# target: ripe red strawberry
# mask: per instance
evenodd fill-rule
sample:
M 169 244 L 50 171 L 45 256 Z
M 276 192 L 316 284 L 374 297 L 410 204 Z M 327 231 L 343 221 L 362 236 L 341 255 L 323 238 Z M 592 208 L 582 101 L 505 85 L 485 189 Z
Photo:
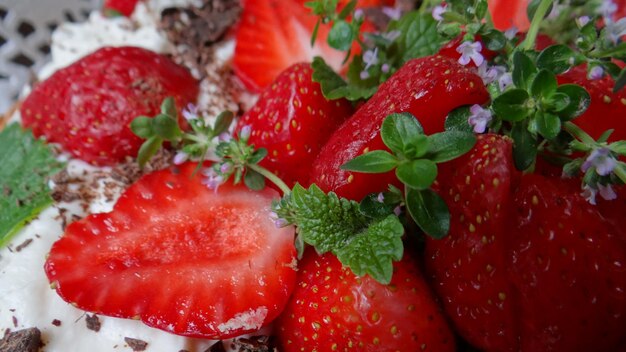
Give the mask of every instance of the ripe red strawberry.
M 345 54 L 330 47 L 326 41 L 329 30 L 329 26 L 320 26 L 315 47 L 310 47 L 311 37 L 317 18 L 303 5 L 301 0 L 256 0 L 245 2 L 244 8 L 237 34 L 237 42 L 233 64 L 236 74 L 250 90 L 259 91 L 267 86 L 283 71 L 293 64 L 300 62 L 311 62 L 315 56 L 322 56 L 329 65 L 338 71 L 342 68 Z
M 623 327 L 626 321 L 626 278 L 624 267 L 626 260 L 626 243 L 620 238 L 614 227 L 580 196 L 580 183 L 534 175 L 520 175 L 511 162 L 512 142 L 507 137 L 481 135 L 472 152 L 441 167 L 439 181 L 441 193 L 449 207 L 451 215 L 451 233 L 442 240 L 427 239 L 425 255 L 426 267 L 432 278 L 433 285 L 458 332 L 474 346 L 484 351 L 570 351 L 613 350 L 624 336 Z
M 103 7 L 103 10 L 106 16 L 117 16 L 122 15 L 128 17 L 130 17 L 134 11 L 137 4 L 140 0 L 105 0 Z
M 342 351 L 354 349 L 360 351 L 455 351 L 454 337 L 438 307 L 416 264 L 407 256 L 401 261 L 396 263 L 393 277 L 389 286 L 383 285 L 366 276 L 359 278 L 346 268 L 331 254 L 319 256 L 312 251 L 308 251 L 301 262 L 298 274 L 298 284 L 290 300 L 278 321 L 276 328 L 283 351 Z
M 530 26 L 530 22 L 527 16 L 527 7 L 530 1 L 531 0 L 488 0 L 489 11 L 493 20 L 494 25 L 496 29 L 505 30 L 514 27 L 521 31 L 527 31 Z
M 275 81 L 263 92 L 255 106 L 240 119 L 237 126 L 238 131 L 248 124 L 252 131 L 249 141 L 257 147 L 265 147 L 269 154 L 260 164 L 279 176 L 290 186 L 298 182 L 307 185 L 313 162 L 322 146 L 341 123 L 353 113 L 352 105 L 345 99 L 329 101 L 323 97 L 319 83 L 312 81 L 312 69 L 309 63 L 294 64 L 279 75 Z
M 386 190 L 388 184 L 396 182 L 394 173 L 380 174 L 370 174 L 354 173 L 340 170 L 340 166 L 357 156 L 369 150 L 385 149 L 379 132 L 382 122 L 387 115 L 394 112 L 410 112 L 418 118 L 427 134 L 442 131 L 445 117 L 449 112 L 459 106 L 484 103 L 490 98 L 480 77 L 454 60 L 441 56 L 433 56 L 412 60 L 408 62 L 383 84 L 379 88 L 376 94 L 336 131 L 322 149 L 313 167 L 312 181 L 325 191 L 334 191 L 340 196 L 360 201 L 367 194 Z
M 53 245 L 45 266 L 49 280 L 62 298 L 82 309 L 104 315 L 140 319 L 147 325 L 180 335 L 218 339 L 227 338 L 256 330 L 272 321 L 282 310 L 295 284 L 296 274 L 293 226 L 277 230 L 269 215 L 272 199 L 278 197 L 278 193 L 270 189 L 255 193 L 242 186 L 224 185 L 216 192 L 204 186 L 199 176 L 193 176 L 196 165 L 189 163 L 173 169 L 158 171 L 143 177 L 122 195 L 112 212 L 92 215 L 68 226 L 63 237 Z
M 615 94 L 612 91 L 614 84 L 614 80 L 608 75 L 599 80 L 589 80 L 587 77 L 587 68 L 584 66 L 577 66 L 558 77 L 559 83 L 574 83 L 583 86 L 589 93 L 591 97 L 591 103 L 586 112 L 572 121 L 583 129 L 594 138 L 598 138 L 602 133 L 609 129 L 615 129 L 609 140 L 613 141 L 626 139 L 626 109 L 626 92 L 622 90 Z
M 135 156 L 142 142 L 130 129 L 130 122 L 139 115 L 154 116 L 159 112 L 161 102 L 168 96 L 173 96 L 180 107 L 196 100 L 198 92 L 198 84 L 187 70 L 163 56 L 144 49 L 132 47 L 108 48 L 101 49 L 58 71 L 48 79 L 36 85 L 33 91 L 25 100 L 21 108 L 22 120 L 25 126 L 31 128 L 36 136 L 45 136 L 49 142 L 60 143 L 64 149 L 80 159 L 96 165 L 111 165 L 123 160 L 128 156 Z

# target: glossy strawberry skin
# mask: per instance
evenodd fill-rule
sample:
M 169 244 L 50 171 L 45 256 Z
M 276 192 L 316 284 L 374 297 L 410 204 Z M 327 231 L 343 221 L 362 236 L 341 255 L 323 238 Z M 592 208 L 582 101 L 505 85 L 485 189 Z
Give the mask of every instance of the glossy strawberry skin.
M 360 201 L 367 194 L 386 190 L 388 184 L 397 182 L 394 173 L 380 174 L 370 174 L 354 173 L 340 170 L 340 166 L 357 156 L 369 150 L 386 149 L 379 134 L 380 127 L 385 117 L 394 112 L 409 112 L 418 118 L 427 134 L 443 131 L 445 117 L 450 111 L 459 106 L 484 103 L 488 101 L 489 96 L 480 77 L 454 60 L 441 56 L 432 56 L 409 61 L 382 85 L 374 96 L 366 103 L 331 136 L 328 142 L 322 149 L 315 162 L 311 180 L 325 191 L 333 191 L 343 197 Z
M 438 181 L 439 192 L 448 205 L 451 216 L 450 235 L 438 241 L 427 236 L 425 255 L 426 268 L 433 279 L 434 289 L 439 295 L 448 314 L 455 323 L 460 334 L 472 344 L 480 348 L 505 351 L 514 343 L 516 327 L 514 317 L 517 311 L 511 300 L 512 294 L 505 262 L 507 253 L 504 238 L 512 231 L 513 195 L 511 191 L 521 175 L 516 171 L 511 159 L 512 141 L 506 137 L 491 135 L 478 136 L 478 140 L 472 151 L 462 157 L 440 166 Z M 500 300 L 501 294 L 510 299 Z
M 237 129 L 241 130 L 245 125 L 250 126 L 252 131 L 249 141 L 257 147 L 262 147 L 268 149 L 268 155 L 260 164 L 276 174 L 289 185 L 293 185 L 297 182 L 306 186 L 308 182 L 313 162 L 323 145 L 340 124 L 352 114 L 353 110 L 351 103 L 344 99 L 329 101 L 323 97 L 319 83 L 312 81 L 312 68 L 307 62 L 293 65 L 278 76 L 276 80 L 263 92 L 258 101 L 238 122 Z
M 600 208 L 592 206 L 581 196 L 579 181 L 569 181 L 538 175 L 521 175 L 511 163 L 511 141 L 504 136 L 481 136 L 474 150 L 466 155 L 442 166 L 438 185 L 451 213 L 451 232 L 444 240 L 427 239 L 425 257 L 427 271 L 448 315 L 455 324 L 457 331 L 474 346 L 486 351 L 535 351 L 542 350 L 565 351 L 614 350 L 625 336 L 622 328 L 626 319 L 626 268 L 626 245 L 623 235 L 599 212 Z
M 514 27 L 521 31 L 527 31 L 530 26 L 530 22 L 527 15 L 527 7 L 530 1 L 528 0 L 488 0 L 489 11 L 493 20 L 495 28 L 503 31 Z
M 129 17 L 132 15 L 139 0 L 106 0 L 103 7 L 105 14 L 108 12 L 118 13 L 124 16 Z
M 129 124 L 137 116 L 154 116 L 159 112 L 162 101 L 169 96 L 174 96 L 178 107 L 195 101 L 198 93 L 198 84 L 185 68 L 177 65 L 164 56 L 137 47 L 108 47 L 99 50 L 60 70 L 46 80 L 38 84 L 22 104 L 21 111 L 22 120 L 25 126 L 31 128 L 36 136 L 44 136 L 49 142 L 58 143 L 75 157 L 96 165 L 114 165 L 129 156 L 135 156 L 142 142 L 130 129 Z
M 617 93 L 612 92 L 614 85 L 614 80 L 608 76 L 598 80 L 591 80 L 587 79 L 587 70 L 585 66 L 578 66 L 559 76 L 558 80 L 560 84 L 569 83 L 579 84 L 589 92 L 591 99 L 591 103 L 587 111 L 577 118 L 571 121 L 583 129 L 594 138 L 599 138 L 602 133 L 610 129 L 615 129 L 609 140 L 613 141 L 626 139 L 626 103 L 626 93 L 623 89 Z
M 319 256 L 312 251 L 308 251 L 300 263 L 297 287 L 275 327 L 278 334 L 280 344 L 285 352 L 306 350 L 329 351 L 353 349 L 360 351 L 455 351 L 454 337 L 438 307 L 416 264 L 407 256 L 401 261 L 394 264 L 394 274 L 390 285 L 381 285 L 368 276 L 358 278 L 347 268 L 342 267 L 341 263 L 331 254 Z
M 147 325 L 180 335 L 217 339 L 227 338 L 256 330 L 272 321 L 281 311 L 295 284 L 296 272 L 292 227 L 277 229 L 269 216 L 272 199 L 278 197 L 278 193 L 270 189 L 254 193 L 243 186 L 222 185 L 217 192 L 204 186 L 199 175 L 192 176 L 197 165 L 189 163 L 172 169 L 158 171 L 143 177 L 123 194 L 110 213 L 95 214 L 68 226 L 64 235 L 52 247 L 44 268 L 49 280 L 63 299 L 87 311 L 110 316 L 140 319 Z

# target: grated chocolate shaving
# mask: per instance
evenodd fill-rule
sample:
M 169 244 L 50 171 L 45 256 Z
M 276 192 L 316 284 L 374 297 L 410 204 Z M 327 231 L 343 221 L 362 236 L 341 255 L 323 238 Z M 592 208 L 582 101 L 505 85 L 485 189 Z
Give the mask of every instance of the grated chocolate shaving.
M 97 315 L 92 315 L 86 314 L 85 320 L 86 322 L 86 327 L 90 330 L 94 331 L 95 332 L 99 332 L 101 328 L 101 323 Z
M 252 336 L 254 337 L 240 338 L 234 338 L 229 344 L 228 350 L 221 340 L 209 348 L 206 352 L 224 352 L 228 351 L 243 352 L 276 352 L 278 351 L 272 338 L 268 336 Z
M 18 252 L 19 252 L 25 248 L 33 242 L 33 239 L 29 239 L 31 238 L 27 239 L 19 245 L 16 248 L 15 246 L 15 251 Z
M 30 328 L 12 332 L 6 332 L 4 338 L 0 342 L 0 352 L 38 352 L 42 343 L 40 330 L 36 328 Z
M 137 339 L 128 337 L 123 338 L 125 341 L 132 350 L 136 352 L 141 351 L 145 351 L 147 347 L 148 343 L 142 340 Z
M 58 327 L 61 326 L 62 322 L 58 319 L 54 319 L 51 323 L 53 325 Z

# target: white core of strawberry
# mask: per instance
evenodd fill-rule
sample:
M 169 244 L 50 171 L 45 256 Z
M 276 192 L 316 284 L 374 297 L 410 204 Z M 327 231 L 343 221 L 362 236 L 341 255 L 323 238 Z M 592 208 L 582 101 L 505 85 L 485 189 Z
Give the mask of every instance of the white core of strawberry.
M 239 313 L 225 323 L 218 325 L 218 329 L 223 333 L 228 333 L 232 331 L 241 330 L 257 330 L 261 328 L 268 314 L 268 310 L 265 306 L 261 306 L 256 309 L 251 309 L 245 312 Z

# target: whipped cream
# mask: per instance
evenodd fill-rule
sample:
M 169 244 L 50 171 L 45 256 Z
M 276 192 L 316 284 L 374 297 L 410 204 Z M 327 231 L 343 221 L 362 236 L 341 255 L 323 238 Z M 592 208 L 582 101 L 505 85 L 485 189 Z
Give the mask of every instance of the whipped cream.
M 65 23 L 59 26 L 53 33 L 51 47 L 52 61 L 41 70 L 38 74 L 39 79 L 45 79 L 59 69 L 67 66 L 102 47 L 109 46 L 137 46 L 160 53 L 170 53 L 173 48 L 167 39 L 158 29 L 157 16 L 149 10 L 150 3 L 146 4 L 139 2 L 131 18 L 121 17 L 109 18 L 105 17 L 98 11 L 92 12 L 86 22 L 80 23 Z M 176 3 L 182 1 L 167 1 L 160 0 L 154 1 L 159 7 L 166 3 Z

